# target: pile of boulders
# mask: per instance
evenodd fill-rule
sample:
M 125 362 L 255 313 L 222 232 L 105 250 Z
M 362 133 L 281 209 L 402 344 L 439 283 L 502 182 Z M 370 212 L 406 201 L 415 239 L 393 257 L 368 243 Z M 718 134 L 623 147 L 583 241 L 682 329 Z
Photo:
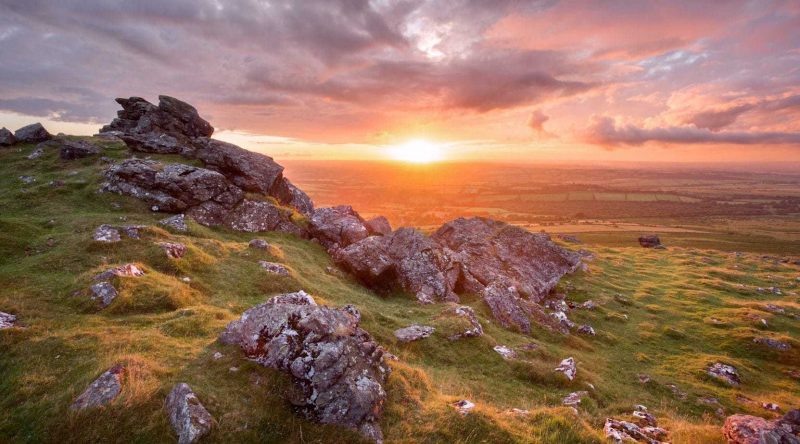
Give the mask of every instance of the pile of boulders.
M 647 407 L 640 405 L 635 405 L 632 414 L 633 419 L 629 421 L 610 418 L 606 419 L 604 430 L 606 437 L 616 443 L 629 442 L 642 442 L 650 444 L 659 444 L 663 442 L 670 432 L 658 426 L 656 418 L 647 411 Z
M 0 129 L 0 146 L 9 146 L 20 143 L 37 143 L 46 141 L 52 138 L 52 136 L 39 122 L 22 127 L 13 133 L 4 127 Z

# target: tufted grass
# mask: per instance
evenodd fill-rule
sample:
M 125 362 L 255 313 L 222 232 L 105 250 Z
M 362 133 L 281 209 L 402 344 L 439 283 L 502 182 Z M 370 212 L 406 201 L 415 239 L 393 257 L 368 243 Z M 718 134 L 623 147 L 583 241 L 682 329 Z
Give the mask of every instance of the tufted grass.
M 461 300 L 474 308 L 484 326 L 485 336 L 450 342 L 453 321 L 437 318 L 444 305 L 420 306 L 407 294 L 376 295 L 350 278 L 324 272 L 333 262 L 318 244 L 278 233 L 248 234 L 190 224 L 189 233 L 174 233 L 156 225 L 163 215 L 150 213 L 146 205 L 134 199 L 97 193 L 105 164 L 96 158 L 65 162 L 52 149 L 36 162 L 25 159 L 33 145 L 0 149 L 0 310 L 17 314 L 22 327 L 0 332 L 0 442 L 175 442 L 162 402 L 174 383 L 188 382 L 217 422 L 206 442 L 318 443 L 363 441 L 354 432 L 307 421 L 286 401 L 293 389 L 287 376 L 245 360 L 236 348 L 219 344 L 216 336 L 245 310 L 278 293 L 305 289 L 321 303 L 337 306 L 354 303 L 362 313 L 362 326 L 398 358 L 387 386 L 388 399 L 381 424 L 388 443 L 603 443 L 601 428 L 606 417 L 627 418 L 634 404 L 646 404 L 672 434 L 671 442 L 723 442 L 716 407 L 698 403 L 697 397 L 715 396 L 728 414 L 743 412 L 768 417 L 773 414 L 736 400 L 739 395 L 788 407 L 800 405 L 800 384 L 784 372 L 800 367 L 800 321 L 787 315 L 800 312 L 800 268 L 762 260 L 756 252 L 737 257 L 727 252 L 729 247 L 752 252 L 753 239 L 707 238 L 691 249 L 676 240 L 667 251 L 645 250 L 619 238 L 593 234 L 582 237 L 597 257 L 588 270 L 564 278 L 558 288 L 578 303 L 591 299 L 601 305 L 595 310 L 574 310 L 570 318 L 594 326 L 597 337 L 561 336 L 536 328 L 529 337 L 498 327 L 476 295 L 465 295 Z M 127 367 L 121 396 L 104 409 L 75 413 L 67 407 L 101 373 L 118 362 Z M 114 278 L 121 295 L 104 311 L 88 299 L 87 289 L 95 273 L 130 261 L 139 264 L 147 274 L 137 278 Z M 93 229 L 102 224 L 148 224 L 141 240 L 124 239 L 113 245 L 91 241 Z M 737 366 L 744 384 L 732 388 L 705 375 L 704 367 L 718 360 Z M 414 322 L 438 327 L 433 337 L 411 344 L 399 344 L 391 333 Z M 552 370 L 568 355 L 578 360 L 578 377 L 570 382 Z M 789 341 L 792 350 L 780 353 L 751 342 L 758 335 Z M 168 259 L 156 242 L 184 242 L 189 250 L 182 259 Z M 268 274 L 257 265 L 258 260 L 282 262 L 292 271 L 288 278 Z M 575 413 L 560 400 L 576 389 L 590 391 Z M 464 418 L 448 404 L 468 398 L 478 406 Z M 499 343 L 516 349 L 520 358 L 508 362 L 491 349 Z M 105 143 L 107 156 L 120 160 L 128 154 L 120 143 Z M 273 247 L 269 252 L 247 248 L 247 241 L 264 237 Z M 784 296 L 756 292 L 755 287 L 780 286 Z M 787 308 L 787 314 L 775 314 L 762 309 L 767 302 Z M 25 187 L 16 177 L 22 173 L 37 177 L 37 183 Z M 688 394 L 685 399 L 675 396 L 666 385 L 672 383 Z M 641 385 L 636 375 L 648 374 L 653 382 Z M 528 416 L 507 413 L 511 408 L 528 409 Z M 64 180 L 63 188 L 48 187 L 49 180 Z

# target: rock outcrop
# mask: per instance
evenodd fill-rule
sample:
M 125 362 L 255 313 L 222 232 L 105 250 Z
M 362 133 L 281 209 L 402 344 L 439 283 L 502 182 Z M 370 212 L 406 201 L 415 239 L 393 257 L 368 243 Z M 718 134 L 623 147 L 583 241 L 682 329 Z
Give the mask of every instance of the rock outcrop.
M 45 141 L 53 138 L 50 134 L 39 122 L 22 127 L 14 132 L 15 143 L 37 143 Z
M 9 130 L 4 127 L 0 129 L 0 146 L 10 146 L 16 143 L 16 139 L 13 133 Z
M 791 410 L 779 419 L 769 421 L 759 417 L 740 414 L 729 416 L 722 427 L 723 434 L 730 444 L 800 444 L 800 410 Z
M 107 404 L 117 397 L 121 391 L 121 377 L 125 369 L 122 365 L 117 365 L 103 373 L 103 374 L 90 384 L 88 388 L 75 400 L 71 406 L 71 410 L 81 410 L 89 408 L 99 407 Z
M 242 198 L 242 192 L 250 192 L 272 197 L 282 204 L 290 206 L 308 217 L 313 213 L 313 204 L 308 196 L 283 177 L 283 167 L 268 156 L 246 150 L 235 145 L 209 138 L 213 133 L 213 127 L 199 116 L 196 109 L 189 104 L 168 96 L 159 96 L 158 107 L 138 97 L 116 99 L 123 108 L 111 123 L 102 128 L 101 134 L 109 134 L 121 138 L 133 152 L 165 154 L 177 154 L 202 161 L 207 169 L 217 173 L 238 190 L 237 195 L 222 197 L 227 201 L 221 202 L 217 199 L 205 199 L 204 203 L 212 200 L 214 204 L 204 204 L 203 211 L 197 214 L 206 216 L 206 221 L 223 219 L 223 214 Z M 157 205 L 159 211 L 173 212 L 182 210 L 175 210 Z
M 165 407 L 171 424 L 178 437 L 178 444 L 191 444 L 195 443 L 210 432 L 213 422 L 213 418 L 201 403 L 188 384 L 184 383 L 179 383 L 175 385 L 166 398 Z
M 316 239 L 329 251 L 333 253 L 368 237 L 370 233 L 363 218 L 350 206 L 341 205 L 336 207 L 322 208 L 316 209 L 310 219 L 310 233 Z
M 262 304 L 247 310 L 240 319 L 231 323 L 220 337 L 222 342 L 240 346 L 247 356 L 262 365 L 285 371 L 291 375 L 298 393 L 291 401 L 313 419 L 322 423 L 339 425 L 358 430 L 364 435 L 379 442 L 383 439 L 378 423 L 386 397 L 383 387 L 390 372 L 384 357 L 385 351 L 375 343 L 367 332 L 359 327 L 360 314 L 352 305 L 338 309 L 317 305 L 309 295 L 301 291 L 277 296 Z

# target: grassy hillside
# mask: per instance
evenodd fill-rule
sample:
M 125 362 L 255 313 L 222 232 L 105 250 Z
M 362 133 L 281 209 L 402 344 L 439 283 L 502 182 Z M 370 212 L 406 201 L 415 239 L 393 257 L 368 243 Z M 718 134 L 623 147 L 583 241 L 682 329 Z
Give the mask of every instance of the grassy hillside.
M 217 343 L 218 334 L 245 310 L 277 293 L 304 289 L 325 305 L 355 304 L 362 313 L 362 326 L 397 357 L 387 389 L 389 396 L 382 426 L 387 442 L 584 443 L 603 442 L 602 425 L 607 416 L 627 418 L 634 404 L 646 404 L 672 434 L 672 442 L 723 442 L 717 406 L 700 403 L 698 397 L 716 397 L 727 414 L 741 412 L 769 416 L 759 405 L 739 402 L 736 395 L 789 407 L 800 405 L 800 382 L 785 372 L 800 367 L 800 320 L 789 315 L 800 313 L 800 266 L 763 260 L 760 255 L 676 247 L 665 251 L 588 244 L 597 257 L 587 271 L 566 277 L 559 287 L 571 300 L 599 302 L 598 310 L 571 311 L 572 320 L 594 326 L 597 337 L 559 336 L 538 329 L 529 337 L 497 327 L 477 296 L 464 296 L 463 302 L 475 308 L 487 333 L 480 338 L 451 342 L 446 339 L 447 325 L 435 318 L 443 305 L 419 306 L 409 294 L 378 296 L 346 276 L 326 273 L 332 261 L 318 244 L 276 233 L 248 234 L 190 224 L 189 233 L 172 233 L 156 224 L 165 215 L 150 213 L 145 204 L 132 198 L 97 193 L 106 163 L 97 158 L 63 162 L 52 148 L 40 159 L 28 160 L 33 144 L 0 149 L 0 311 L 16 314 L 22 327 L 0 331 L 0 442 L 175 442 L 162 405 L 175 382 L 188 382 L 217 422 L 206 442 L 360 442 L 361 436 L 343 429 L 317 425 L 296 415 L 285 398 L 291 387 L 288 376 L 244 360 L 238 349 Z M 99 374 L 118 362 L 127 366 L 122 395 L 106 408 L 75 413 L 68 406 Z M 139 278 L 115 278 L 120 295 L 107 309 L 99 310 L 87 293 L 93 276 L 112 266 L 134 262 L 147 272 Z M 93 229 L 103 224 L 148 224 L 141 239 L 102 245 L 92 240 Z M 705 376 L 704 367 L 719 360 L 737 367 L 744 383 L 734 389 Z M 391 332 L 416 322 L 439 327 L 431 339 L 400 345 Z M 578 360 L 578 377 L 570 383 L 552 370 L 567 355 Z M 168 259 L 156 242 L 177 240 L 190 248 L 182 259 Z M 783 353 L 752 343 L 754 336 L 767 336 L 790 342 L 792 349 Z M 292 272 L 290 278 L 266 274 L 256 262 L 263 259 L 284 263 Z M 560 400 L 576 389 L 590 391 L 575 413 Z M 121 143 L 105 142 L 105 155 L 118 160 L 129 155 Z M 520 358 L 508 362 L 491 349 L 499 343 L 517 349 Z M 448 403 L 467 398 L 478 406 L 463 418 Z M 258 236 L 275 246 L 269 253 L 249 249 L 246 242 Z M 766 303 L 780 304 L 787 312 L 779 315 L 763 309 Z M 784 295 L 756 291 L 757 287 L 779 287 Z M 528 416 L 507 413 L 511 408 L 530 410 Z M 35 176 L 36 182 L 26 186 L 19 175 Z M 666 384 L 675 384 L 686 396 L 677 396 Z M 638 374 L 650 375 L 652 382 L 640 384 Z M 218 351 L 225 355 L 217 361 L 211 356 Z M 50 186 L 49 181 L 63 181 L 63 186 Z M 152 156 L 180 162 L 178 157 Z

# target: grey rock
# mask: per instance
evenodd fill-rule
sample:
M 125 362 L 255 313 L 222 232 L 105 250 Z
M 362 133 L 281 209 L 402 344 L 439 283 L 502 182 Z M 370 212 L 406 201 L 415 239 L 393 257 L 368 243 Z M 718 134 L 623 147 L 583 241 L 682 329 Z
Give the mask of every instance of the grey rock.
M 363 239 L 369 236 L 369 232 L 363 219 L 351 206 L 341 206 L 316 209 L 310 219 L 310 233 L 316 239 L 326 248 L 330 251 L 334 251 L 346 247 Z
M 429 337 L 434 333 L 435 329 L 434 327 L 418 325 L 416 324 L 408 327 L 397 329 L 394 333 L 395 337 L 401 342 L 410 342 L 415 341 Z
M 588 395 L 588 391 L 579 391 L 568 394 L 569 395 L 562 399 L 562 404 L 569 406 L 575 406 L 581 403 L 582 398 Z
M 769 421 L 759 417 L 740 414 L 729 416 L 722 427 L 723 434 L 730 444 L 800 444 L 800 410 L 792 410 L 779 419 Z
M 116 276 L 121 277 L 138 277 L 144 275 L 144 271 L 136 265 L 132 263 L 128 263 L 123 265 L 116 267 L 111 268 L 95 276 L 93 280 L 108 280 Z
M 10 146 L 16 143 L 16 139 L 11 131 L 4 127 L 0 129 L 0 146 Z
M 587 325 L 581 325 L 577 330 L 578 333 L 590 336 L 595 336 L 596 334 L 595 330 L 591 326 Z
M 466 400 L 460 400 L 455 402 L 451 404 L 462 416 L 468 415 L 471 410 L 476 406 L 472 401 Z
M 148 227 L 145 225 L 127 225 L 119 228 L 124 234 L 132 239 L 136 239 L 137 240 L 141 238 L 141 231 Z
M 232 144 L 212 139 L 200 138 L 195 141 L 196 152 L 195 156 L 205 163 L 206 167 L 218 171 L 224 175 L 236 185 L 245 191 L 270 195 L 274 186 L 283 186 L 283 167 L 275 162 L 271 157 L 249 151 Z
M 279 275 L 284 276 L 288 276 L 290 273 L 288 269 L 282 264 L 265 261 L 259 261 L 259 266 L 265 270 L 270 273 Z
M 24 183 L 29 185 L 34 183 L 36 182 L 36 178 L 32 176 L 28 175 L 22 175 L 17 178 Z
M 45 152 L 43 147 L 41 146 L 44 144 L 39 144 L 27 157 L 28 160 L 35 160 L 39 158 L 44 155 Z
M 289 233 L 304 237 L 306 234 L 305 230 L 296 224 L 291 219 L 291 213 L 288 209 L 276 206 L 270 202 L 262 201 L 243 200 L 239 205 L 224 216 L 223 221 L 224 225 L 234 230 L 248 232 L 280 231 Z M 189 213 L 194 216 L 194 212 Z
M 33 124 L 28 125 L 16 130 L 14 134 L 17 143 L 39 143 L 51 139 L 52 137 L 42 125 L 38 122 Z
M 549 330 L 563 334 L 568 334 L 568 327 L 562 324 L 559 319 L 547 315 L 539 305 L 522 298 L 514 286 L 507 283 L 497 281 L 484 288 L 482 295 L 483 300 L 490 309 L 495 319 L 504 328 L 516 329 L 526 334 L 530 334 L 534 324 Z
M 165 218 L 159 221 L 159 224 L 180 232 L 184 232 L 188 231 L 188 227 L 185 220 L 185 216 L 183 214 L 179 214 L 169 217 Z
M 73 410 L 80 410 L 99 407 L 106 405 L 118 396 L 121 391 L 121 377 L 124 372 L 124 367 L 121 365 L 116 365 L 105 372 L 93 382 L 88 387 L 73 403 L 70 408 Z
M 463 324 L 463 328 L 447 337 L 452 341 L 466 338 L 479 337 L 483 335 L 483 329 L 473 309 L 469 306 L 457 305 L 452 305 L 439 314 L 437 318 L 453 318 L 460 319 Z
M 721 380 L 731 385 L 737 385 L 741 383 L 737 370 L 732 366 L 718 362 L 713 364 L 707 369 L 707 373 L 714 378 Z
M 574 379 L 576 375 L 577 371 L 577 366 L 575 361 L 573 357 L 569 357 L 562 360 L 557 368 L 555 368 L 555 371 L 563 373 L 570 381 Z
M 190 444 L 195 443 L 210 432 L 214 421 L 212 416 L 205 408 L 187 383 L 178 383 L 173 388 L 168 395 L 166 399 L 165 406 L 169 419 L 173 429 L 178 436 L 178 444 Z
M 0 329 L 5 329 L 13 327 L 16 322 L 17 318 L 16 316 L 5 312 L 0 312 Z
M 257 363 L 289 373 L 297 389 L 297 396 L 290 400 L 310 418 L 325 424 L 336 424 L 357 430 L 379 443 L 382 439 L 378 423 L 387 394 L 383 387 L 391 370 L 385 362 L 384 350 L 373 341 L 369 334 L 358 326 L 360 316 L 353 306 L 337 309 L 317 305 L 303 292 L 279 296 L 246 311 L 239 320 L 232 322 L 220 338 L 222 342 L 240 346 L 246 355 Z
M 99 302 L 102 307 L 107 307 L 119 295 L 116 289 L 109 281 L 102 281 L 91 285 L 90 289 L 92 293 L 92 299 Z
M 111 132 L 120 137 L 131 134 L 165 134 L 181 139 L 187 139 L 197 137 L 210 137 L 213 133 L 213 128 L 208 122 L 201 118 L 195 108 L 186 103 L 171 97 L 161 95 L 158 100 L 160 105 L 156 106 L 139 97 L 121 98 L 115 99 L 124 109 L 118 112 L 118 117 L 100 130 L 101 134 Z
M 93 234 L 93 238 L 95 241 L 109 243 L 117 242 L 121 240 L 120 233 L 116 228 L 110 225 L 104 224 L 98 227 Z
M 781 351 L 787 351 L 791 349 L 791 345 L 789 343 L 775 339 L 762 337 L 752 339 L 754 343 L 764 345 L 770 348 L 775 349 Z
M 365 225 L 368 231 L 372 235 L 387 235 L 391 233 L 392 229 L 390 224 L 388 220 L 383 216 L 378 216 L 373 218 L 366 221 Z
M 251 248 L 265 250 L 270 250 L 270 245 L 266 240 L 260 239 L 253 239 L 247 244 Z
M 493 346 L 493 350 L 502 356 L 504 359 L 509 360 L 517 358 L 517 353 L 509 347 L 504 345 L 498 345 L 494 347 Z
M 88 157 L 100 154 L 102 150 L 100 147 L 91 143 L 84 141 L 60 140 L 60 150 L 59 155 L 62 160 L 71 160 Z
M 608 418 L 604 425 L 604 432 L 607 438 L 616 443 L 629 442 L 643 442 L 649 444 L 660 444 L 662 439 L 667 435 L 666 431 L 657 427 L 642 427 L 631 422 Z

